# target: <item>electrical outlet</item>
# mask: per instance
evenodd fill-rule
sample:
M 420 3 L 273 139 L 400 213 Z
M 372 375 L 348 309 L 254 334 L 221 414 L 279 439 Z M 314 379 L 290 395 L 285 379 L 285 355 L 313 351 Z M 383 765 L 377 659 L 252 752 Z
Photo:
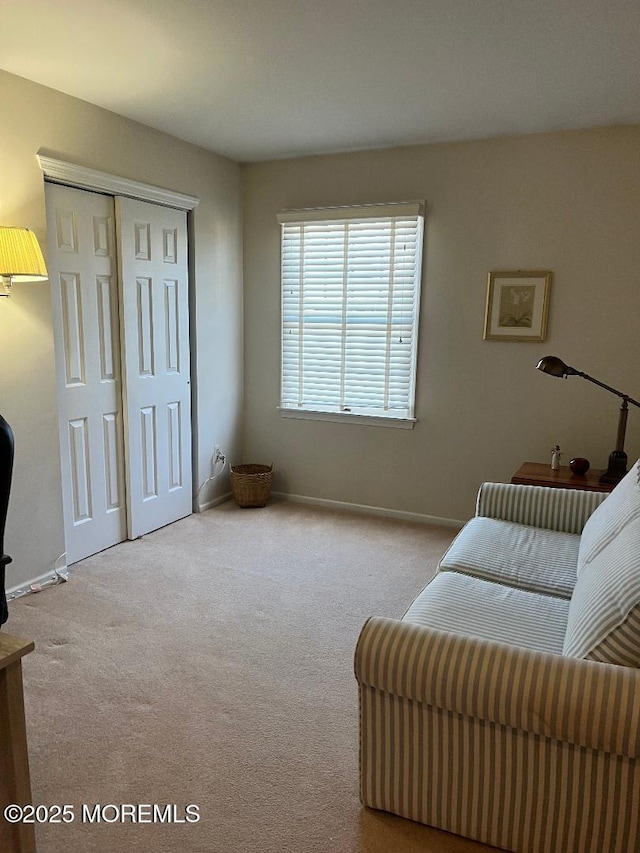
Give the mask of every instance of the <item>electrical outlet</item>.
M 212 468 L 214 467 L 219 458 L 220 452 L 220 448 L 218 445 L 214 445 L 213 452 L 211 460 L 211 464 Z
M 213 454 L 211 460 L 211 464 L 213 470 L 218 462 L 226 462 L 226 457 L 219 445 L 214 445 Z

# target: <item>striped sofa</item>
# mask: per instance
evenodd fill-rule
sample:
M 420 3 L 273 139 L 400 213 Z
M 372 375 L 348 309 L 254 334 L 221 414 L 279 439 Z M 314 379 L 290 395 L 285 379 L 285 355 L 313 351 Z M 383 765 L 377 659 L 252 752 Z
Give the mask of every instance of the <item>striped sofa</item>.
M 400 619 L 371 617 L 361 631 L 354 659 L 360 704 L 360 791 L 363 804 L 517 853 L 629 853 L 640 850 L 640 460 L 610 495 L 530 486 L 486 483 L 480 488 L 475 517 L 463 528 L 440 563 L 437 573 Z

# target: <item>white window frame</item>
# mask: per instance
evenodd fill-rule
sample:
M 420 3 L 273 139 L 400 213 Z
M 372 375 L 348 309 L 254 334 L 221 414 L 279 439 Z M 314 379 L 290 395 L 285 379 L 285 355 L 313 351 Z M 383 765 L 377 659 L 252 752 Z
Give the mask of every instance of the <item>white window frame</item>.
M 283 417 L 366 424 L 389 427 L 413 428 L 414 418 L 424 223 L 424 201 L 385 204 L 283 211 L 277 217 L 282 229 L 281 252 L 281 386 L 280 411 Z M 354 324 L 345 320 L 350 276 L 354 271 L 347 261 L 358 225 L 365 228 L 380 221 L 382 233 L 389 232 L 389 259 L 382 254 L 384 273 L 377 275 L 358 269 L 360 275 L 371 275 L 379 299 L 388 300 L 387 326 L 383 333 L 387 352 L 404 353 L 401 377 L 394 385 L 395 401 L 387 406 L 343 405 L 346 401 L 342 389 L 337 400 L 335 391 L 324 400 L 304 400 L 303 362 L 304 330 L 309 324 L 305 324 L 305 288 L 304 263 L 314 263 L 316 276 L 322 264 L 333 262 L 333 277 L 344 280 L 342 296 L 336 296 L 332 304 L 341 306 L 343 317 L 341 335 L 342 353 L 339 359 L 340 366 L 328 373 L 328 380 L 343 386 L 346 367 L 346 341 L 353 341 Z M 318 228 L 345 234 L 345 248 L 342 258 L 332 255 L 328 258 L 310 261 L 311 250 L 306 254 L 304 234 L 316 234 Z M 405 250 L 402 262 L 396 261 L 397 229 L 409 226 L 411 232 L 409 252 Z M 384 371 L 372 371 L 372 377 L 389 385 L 396 377 L 392 376 L 391 359 L 387 358 Z M 396 305 L 409 341 L 397 340 L 394 348 Z M 336 346 L 335 320 L 332 332 L 327 332 L 328 340 Z M 309 370 L 321 369 L 318 363 L 308 362 Z M 295 346 L 286 338 L 294 329 Z M 394 287 L 402 292 L 402 303 L 394 292 Z M 383 399 L 388 402 L 392 396 L 386 392 Z M 299 378 L 292 379 L 291 374 L 299 371 Z M 388 285 L 380 284 L 388 276 Z M 372 237 L 374 248 L 377 237 Z M 380 324 L 379 310 L 376 323 Z

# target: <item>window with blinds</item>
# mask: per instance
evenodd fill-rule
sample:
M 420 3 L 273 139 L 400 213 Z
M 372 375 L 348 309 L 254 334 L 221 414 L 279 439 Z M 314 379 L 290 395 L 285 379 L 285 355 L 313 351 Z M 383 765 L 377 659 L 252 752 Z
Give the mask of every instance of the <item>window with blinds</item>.
M 415 379 L 423 229 L 423 206 L 420 202 L 283 212 L 278 218 L 282 228 L 282 361 L 281 408 L 284 412 L 345 413 L 355 415 L 411 420 L 414 416 Z

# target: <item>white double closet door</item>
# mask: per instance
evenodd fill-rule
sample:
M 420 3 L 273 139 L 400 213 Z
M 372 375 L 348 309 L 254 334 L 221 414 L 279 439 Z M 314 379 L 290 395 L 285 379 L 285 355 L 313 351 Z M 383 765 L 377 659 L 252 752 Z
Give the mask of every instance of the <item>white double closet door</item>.
M 189 514 L 192 508 L 190 379 L 186 212 L 124 197 L 116 197 L 47 183 L 48 260 L 54 325 L 59 426 L 66 549 L 69 564 L 125 540 L 137 537 Z

